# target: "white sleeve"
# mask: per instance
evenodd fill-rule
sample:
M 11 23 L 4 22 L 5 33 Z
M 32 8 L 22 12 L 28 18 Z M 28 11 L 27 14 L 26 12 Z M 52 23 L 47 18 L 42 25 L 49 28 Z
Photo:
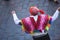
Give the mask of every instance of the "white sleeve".
M 57 9 L 56 11 L 52 17 L 52 22 L 58 18 L 59 12 Z
M 16 14 L 15 13 L 11 15 L 13 15 L 13 19 L 15 23 L 15 24 L 19 24 L 21 22 L 18 18 Z

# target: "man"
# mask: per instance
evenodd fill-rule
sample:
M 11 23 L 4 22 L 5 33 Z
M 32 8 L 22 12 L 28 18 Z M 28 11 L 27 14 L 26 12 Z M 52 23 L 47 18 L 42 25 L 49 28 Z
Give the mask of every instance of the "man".
M 43 10 L 40 10 L 36 7 L 32 6 L 31 8 L 30 6 L 30 14 L 32 15 L 26 18 L 22 18 L 24 19 L 19 20 L 15 12 L 16 11 L 12 11 L 12 13 L 15 24 L 22 25 L 23 28 L 22 28 L 24 32 L 25 32 L 32 35 L 33 39 L 34 40 L 50 40 L 50 38 L 47 31 L 48 31 L 51 24 L 51 22 L 52 22 L 57 19 L 59 14 L 60 8 L 60 7 L 57 9 L 53 16 L 50 16 L 46 14 L 45 15 Z

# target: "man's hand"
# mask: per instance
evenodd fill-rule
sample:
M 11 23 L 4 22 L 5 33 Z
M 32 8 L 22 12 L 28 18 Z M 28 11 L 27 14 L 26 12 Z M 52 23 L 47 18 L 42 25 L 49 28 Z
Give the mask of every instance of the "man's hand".
M 60 11 L 60 7 L 59 6 L 58 11 Z
M 14 10 L 10 13 L 15 14 L 16 12 Z

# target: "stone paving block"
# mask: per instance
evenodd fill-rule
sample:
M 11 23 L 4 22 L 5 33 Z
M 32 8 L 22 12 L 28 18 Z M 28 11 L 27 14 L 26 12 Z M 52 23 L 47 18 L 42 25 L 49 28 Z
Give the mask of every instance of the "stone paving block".
M 25 4 L 29 4 L 29 0 L 25 0 L 24 3 Z
M 29 4 L 24 4 L 23 7 L 23 9 L 27 9 L 27 8 Z

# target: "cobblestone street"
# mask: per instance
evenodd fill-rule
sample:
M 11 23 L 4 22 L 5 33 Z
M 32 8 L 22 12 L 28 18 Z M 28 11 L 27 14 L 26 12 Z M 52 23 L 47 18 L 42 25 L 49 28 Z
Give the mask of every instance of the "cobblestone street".
M 60 7 L 60 4 L 56 4 L 53 2 L 48 1 L 50 0 L 10 0 L 9 2 L 2 0 L 0 0 L 0 40 L 33 40 L 31 36 L 23 32 L 22 31 L 21 26 L 15 24 L 13 20 L 13 18 L 11 12 L 13 10 L 15 10 L 19 19 L 30 16 L 29 12 L 29 8 L 32 6 L 36 6 L 40 9 L 44 10 L 45 12 L 46 13 L 52 16 L 58 7 Z M 50 37 L 51 40 L 60 40 L 60 13 L 59 16 L 57 20 L 53 22 L 50 29 L 48 33 L 49 33 Z M 60 3 L 60 0 L 58 0 L 59 1 Z

